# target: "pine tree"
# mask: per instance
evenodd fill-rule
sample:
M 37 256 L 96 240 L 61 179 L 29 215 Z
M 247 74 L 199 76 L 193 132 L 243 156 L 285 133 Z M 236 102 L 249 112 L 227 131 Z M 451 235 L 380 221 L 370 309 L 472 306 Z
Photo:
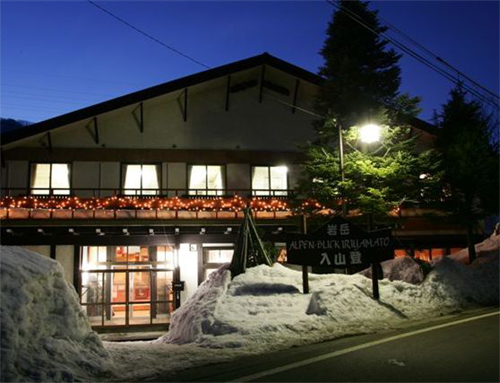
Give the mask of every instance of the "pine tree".
M 388 29 L 380 25 L 377 16 L 377 11 L 368 10 L 368 2 L 344 0 L 339 2 L 340 10 L 334 13 L 332 21 L 328 25 L 327 38 L 320 53 L 325 58 L 325 63 L 318 73 L 327 80 L 319 93 L 317 108 L 320 113 L 339 120 L 344 126 L 353 125 L 363 117 L 369 118 L 378 112 L 381 104 L 386 105 L 394 101 L 397 96 L 400 83 L 400 69 L 397 64 L 400 57 L 393 49 L 386 50 L 387 42 L 352 19 L 352 16 L 356 17 L 374 31 L 378 33 L 383 33 Z
M 379 23 L 376 11 L 370 10 L 367 2 L 355 1 L 340 1 L 340 10 L 335 12 L 327 30 L 327 37 L 321 53 L 326 61 L 319 73 L 326 79 L 317 100 L 317 112 L 326 117 L 316 125 L 317 140 L 305 148 L 306 157 L 300 189 L 303 194 L 317 199 L 328 207 L 340 210 L 339 201 L 342 197 L 347 208 L 357 210 L 369 217 L 385 217 L 389 211 L 400 206 L 406 201 L 431 201 L 436 194 L 439 176 L 435 154 L 431 151 L 417 153 L 415 145 L 417 138 L 410 123 L 419 111 L 419 99 L 398 92 L 401 81 L 398 63 L 400 57 L 393 49 L 387 49 L 387 42 L 352 19 L 351 15 L 360 20 L 375 32 L 382 33 L 387 29 Z M 359 139 L 359 126 L 367 123 L 375 123 L 381 127 L 381 142 L 370 144 L 362 144 Z M 340 179 L 339 128 L 343 133 L 345 182 Z
M 459 86 L 450 92 L 450 99 L 443 107 L 443 111 L 440 117 L 440 130 L 438 146 L 442 154 L 442 163 L 444 174 L 443 179 L 446 190 L 446 206 L 467 229 L 467 241 L 469 252 L 469 261 L 471 262 L 475 259 L 476 255 L 473 239 L 473 231 L 477 220 L 491 214 L 498 214 L 499 182 L 499 154 L 498 137 L 493 136 L 493 124 L 490 117 L 484 114 L 480 105 L 474 101 L 468 101 L 462 88 Z

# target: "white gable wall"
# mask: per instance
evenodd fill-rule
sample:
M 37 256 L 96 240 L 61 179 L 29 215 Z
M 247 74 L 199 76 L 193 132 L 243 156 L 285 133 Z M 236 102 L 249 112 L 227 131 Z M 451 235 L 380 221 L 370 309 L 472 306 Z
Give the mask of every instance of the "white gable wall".
M 297 145 L 313 137 L 312 116 L 299 111 L 291 114 L 291 108 L 272 99 L 277 98 L 290 104 L 293 102 L 293 96 L 296 78 L 266 66 L 265 80 L 287 88 L 290 92 L 290 96 L 285 96 L 264 87 L 263 103 L 259 103 L 260 85 L 234 93 L 230 93 L 229 102 L 229 111 L 225 111 L 227 77 L 214 80 L 188 88 L 187 122 L 184 122 L 181 108 L 184 98 L 182 90 L 144 101 L 145 132 L 141 134 L 132 113 L 137 104 L 97 116 L 98 124 L 99 144 L 95 143 L 89 130 L 93 132 L 93 125 L 90 119 L 53 130 L 51 134 L 53 148 L 147 148 L 210 149 L 232 149 L 297 151 Z M 301 107 L 312 109 L 315 86 L 300 80 L 299 97 Z M 261 68 L 255 68 L 230 77 L 232 86 L 253 79 L 260 81 Z M 15 146 L 28 147 L 40 147 L 40 135 L 24 141 Z

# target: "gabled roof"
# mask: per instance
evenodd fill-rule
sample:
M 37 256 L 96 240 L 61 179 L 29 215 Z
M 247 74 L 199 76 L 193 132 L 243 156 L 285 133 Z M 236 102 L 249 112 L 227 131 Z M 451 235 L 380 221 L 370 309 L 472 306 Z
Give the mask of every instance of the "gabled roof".
M 131 105 L 169 93 L 245 70 L 265 65 L 278 69 L 293 76 L 320 86 L 324 78 L 318 75 L 273 56 L 266 52 L 265 53 L 184 77 L 109 100 L 24 127 L 18 129 L 5 132 L 1 134 L 1 144 L 4 145 L 39 134 L 76 122 L 92 118 L 101 114 Z M 411 123 L 417 128 L 435 135 L 437 131 L 436 127 L 415 117 Z
M 264 65 L 276 68 L 291 75 L 317 85 L 321 84 L 322 78 L 311 72 L 275 57 L 265 52 L 265 53 L 181 78 L 145 89 L 122 96 L 62 115 L 30 125 L 24 128 L 6 132 L 1 135 L 3 145 L 35 135 L 49 131 L 56 128 L 93 117 L 120 108 L 142 102 L 146 100 L 195 85 L 222 77 L 248 69 Z

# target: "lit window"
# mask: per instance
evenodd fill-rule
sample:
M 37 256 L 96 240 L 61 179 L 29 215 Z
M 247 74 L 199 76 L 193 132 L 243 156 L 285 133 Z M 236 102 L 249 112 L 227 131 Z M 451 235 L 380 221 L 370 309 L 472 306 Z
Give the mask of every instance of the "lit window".
M 262 195 L 285 196 L 287 195 L 287 178 L 288 168 L 285 166 L 277 166 L 273 167 L 269 166 L 254 166 L 252 169 L 252 187 L 253 195 Z
M 153 195 L 158 194 L 160 181 L 159 180 L 159 176 L 158 165 L 124 165 L 124 180 L 123 187 L 125 195 Z
M 223 172 L 222 166 L 192 165 L 189 169 L 189 195 L 223 195 L 224 191 Z
M 233 256 L 234 250 L 232 247 L 219 247 L 215 248 L 211 247 L 204 247 L 203 250 L 204 275 L 205 279 L 220 266 L 223 264 L 231 262 Z
M 70 177 L 69 164 L 65 164 L 61 163 L 57 164 L 56 163 L 52 164 L 32 164 L 31 171 L 32 176 L 31 179 L 31 193 L 45 195 L 51 194 L 58 195 L 66 195 L 70 194 Z

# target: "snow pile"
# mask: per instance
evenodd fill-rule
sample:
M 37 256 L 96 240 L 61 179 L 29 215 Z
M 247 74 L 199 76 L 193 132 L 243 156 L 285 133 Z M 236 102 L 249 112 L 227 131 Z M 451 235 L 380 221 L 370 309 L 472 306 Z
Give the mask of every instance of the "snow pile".
M 169 332 L 157 341 L 161 342 L 179 344 L 194 342 L 202 333 L 223 333 L 228 330 L 215 319 L 215 315 L 220 301 L 226 291 L 231 279 L 231 275 L 228 269 L 230 264 L 227 264 L 222 266 L 210 275 L 208 279 L 202 283 L 194 294 L 187 303 L 173 313 Z
M 385 279 L 379 282 L 381 300 L 372 300 L 371 280 L 361 275 L 343 275 L 339 274 L 321 275 L 310 274 L 311 294 L 302 294 L 301 273 L 277 264 L 272 267 L 262 265 L 251 269 L 230 281 L 228 271 L 224 268 L 215 273 L 186 304 L 176 311 L 172 319 L 172 334 L 159 339 L 157 343 L 190 343 L 209 348 L 234 348 L 246 353 L 259 353 L 286 347 L 348 335 L 402 327 L 411 321 L 443 315 L 478 306 L 498 303 L 498 259 L 486 267 L 468 267 L 445 257 L 435 263 L 434 268 L 420 285 L 416 285 L 397 280 L 392 281 Z M 402 270 L 405 264 L 416 267 L 403 258 L 388 266 L 389 275 L 410 279 Z
M 475 245 L 477 259 L 475 261 L 482 262 L 482 258 L 498 258 L 500 250 L 500 234 L 493 233 L 491 236 L 482 242 Z M 453 260 L 467 264 L 469 261 L 469 253 L 467 247 L 449 256 Z
M 92 331 L 88 320 L 79 303 L 76 291 L 64 280 L 62 268 L 58 262 L 33 252 L 17 247 L 8 247 L 2 246 L 0 250 L 1 305 L 0 310 L 1 336 L 1 381 L 72 381 L 107 376 L 106 362 L 110 356 L 102 345 L 96 333 Z
M 398 280 L 414 284 L 420 284 L 424 279 L 424 274 L 419 264 L 412 258 L 408 256 L 397 258 L 385 261 L 381 263 L 383 271 L 383 276 L 391 281 Z M 371 267 L 358 273 L 368 278 L 372 278 L 372 272 Z

